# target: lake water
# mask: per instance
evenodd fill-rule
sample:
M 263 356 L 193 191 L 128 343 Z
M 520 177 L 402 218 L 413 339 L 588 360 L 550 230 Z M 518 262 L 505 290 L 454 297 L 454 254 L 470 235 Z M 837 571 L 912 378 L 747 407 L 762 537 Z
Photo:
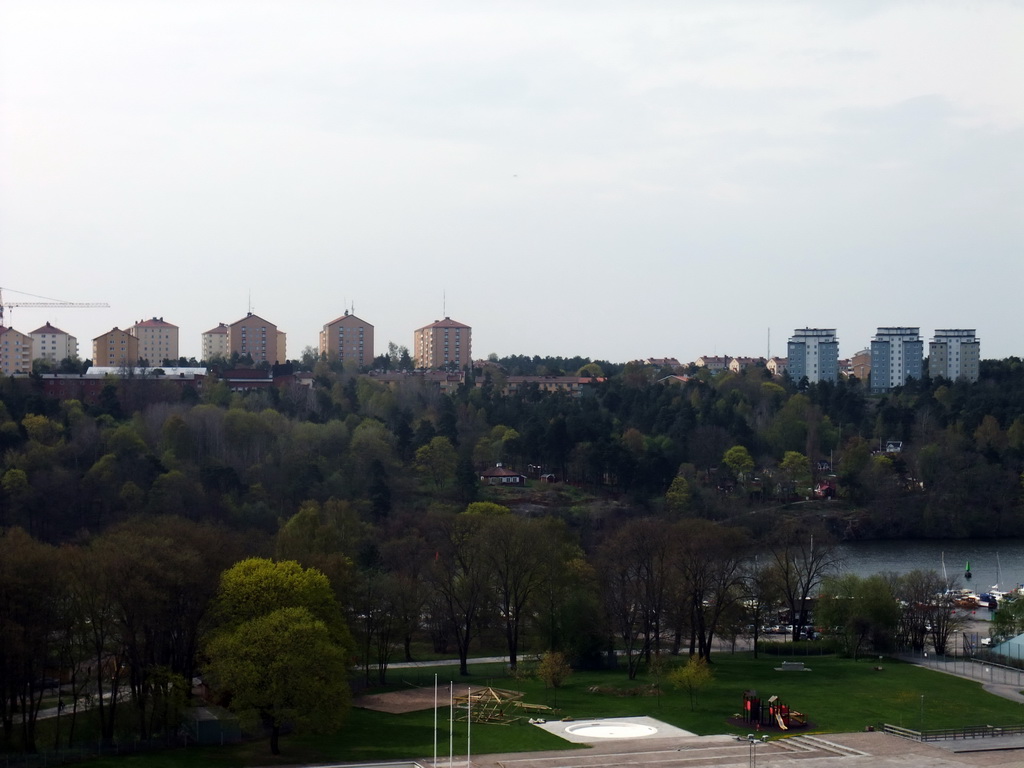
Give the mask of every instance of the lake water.
M 839 546 L 844 570 L 864 577 L 883 572 L 906 573 L 916 569 L 934 570 L 941 574 L 944 560 L 947 577 L 957 581 L 960 587 L 966 587 L 978 592 L 986 591 L 997 583 L 1005 590 L 1024 584 L 1024 540 L 948 540 L 861 542 L 845 543 Z M 969 563 L 972 574 L 970 581 L 964 578 L 965 566 Z

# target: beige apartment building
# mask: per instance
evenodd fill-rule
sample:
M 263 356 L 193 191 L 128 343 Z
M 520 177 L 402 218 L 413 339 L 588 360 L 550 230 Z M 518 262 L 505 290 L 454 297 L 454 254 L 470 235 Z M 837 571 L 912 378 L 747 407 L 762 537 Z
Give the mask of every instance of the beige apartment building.
M 32 359 L 42 359 L 57 363 L 69 358 L 77 358 L 79 349 L 77 339 L 69 334 L 47 322 L 45 325 L 31 332 L 32 344 Z
M 369 367 L 374 360 L 374 326 L 346 311 L 343 315 L 324 325 L 319 335 L 319 352 L 331 362 L 353 363 L 360 368 Z
M 728 370 L 729 362 L 729 358 L 725 356 L 700 356 L 693 363 L 698 367 L 706 368 L 713 373 L 717 373 Z
M 228 339 L 228 327 L 224 322 L 215 327 L 203 333 L 201 337 L 202 360 L 207 362 L 214 358 L 219 357 L 227 358 L 229 354 Z
M 98 367 L 116 367 L 129 366 L 134 367 L 138 364 L 139 356 L 139 340 L 128 331 L 116 328 L 93 339 L 92 365 Z
M 232 324 L 228 328 L 228 355 L 236 353 L 240 356 L 250 356 L 254 363 L 268 362 L 274 364 L 282 361 L 278 354 L 278 329 L 274 324 L 250 312 L 247 316 Z
M 932 378 L 942 377 L 953 381 L 964 380 L 971 382 L 978 381 L 980 370 L 980 340 L 976 335 L 975 329 L 937 329 L 933 338 L 929 343 L 928 373 Z
M 140 320 L 128 330 L 138 340 L 139 358 L 148 361 L 150 366 L 155 367 L 162 365 L 164 360 L 172 361 L 176 364 L 179 358 L 179 330 L 177 326 L 166 322 L 161 318 L 154 317 L 148 320 Z
M 31 336 L 8 327 L 0 326 L 0 372 L 4 375 L 11 375 L 17 373 L 29 373 L 32 369 L 32 361 L 33 345 Z
M 740 373 L 754 366 L 762 366 L 766 364 L 765 358 L 761 357 L 731 357 L 727 366 L 728 370 L 734 373 Z
M 452 367 L 461 370 L 471 365 L 471 327 L 445 317 L 444 320 L 438 321 L 414 331 L 413 350 L 414 363 L 417 368 L 428 369 L 448 368 Z
M 871 349 L 863 349 L 854 354 L 850 359 L 850 375 L 854 376 L 862 382 L 868 382 L 871 370 Z
M 277 356 L 278 362 L 283 363 L 287 362 L 286 339 L 286 332 L 277 329 Z
M 766 363 L 765 365 L 769 372 L 774 376 L 782 376 L 788 369 L 788 358 L 771 357 Z

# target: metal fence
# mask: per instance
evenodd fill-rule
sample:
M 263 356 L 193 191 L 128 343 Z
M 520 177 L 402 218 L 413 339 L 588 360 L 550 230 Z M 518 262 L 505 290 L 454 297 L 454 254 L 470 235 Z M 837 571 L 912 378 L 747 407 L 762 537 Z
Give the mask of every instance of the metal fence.
M 969 656 L 923 652 L 909 653 L 900 654 L 900 658 L 926 667 L 972 679 L 983 683 L 1015 686 L 1024 690 L 1024 670 L 1001 662 L 1005 661 L 993 654 Z
M 983 725 L 919 731 L 889 724 L 885 724 L 883 728 L 884 732 L 921 742 L 933 741 L 960 740 L 1020 735 L 1024 734 L 1024 724 L 1001 726 Z

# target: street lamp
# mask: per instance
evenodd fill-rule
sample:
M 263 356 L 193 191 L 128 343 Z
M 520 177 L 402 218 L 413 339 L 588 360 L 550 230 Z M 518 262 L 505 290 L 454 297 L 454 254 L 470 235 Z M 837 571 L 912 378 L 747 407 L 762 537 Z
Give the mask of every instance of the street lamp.
M 759 739 L 753 733 L 749 733 L 746 738 L 748 742 L 748 766 L 751 768 L 756 768 L 756 745 L 763 743 L 767 743 L 769 738 L 766 734 Z M 742 741 L 743 739 L 739 737 L 736 737 L 738 741 Z

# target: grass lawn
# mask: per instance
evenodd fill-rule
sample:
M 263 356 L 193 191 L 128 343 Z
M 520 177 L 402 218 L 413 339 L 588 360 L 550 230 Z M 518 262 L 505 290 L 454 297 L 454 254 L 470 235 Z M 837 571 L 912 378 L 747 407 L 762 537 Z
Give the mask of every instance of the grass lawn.
M 630 682 L 624 672 L 576 672 L 562 689 L 546 689 L 537 680 L 502 678 L 502 665 L 471 665 L 471 677 L 459 679 L 456 668 L 436 668 L 442 686 L 451 680 L 525 691 L 525 701 L 553 706 L 557 709 L 548 719 L 647 715 L 699 734 L 748 733 L 747 725 L 729 726 L 728 719 L 742 710 L 743 691 L 755 688 L 764 700 L 774 693 L 784 703 L 806 715 L 813 727 L 793 732 L 846 732 L 889 723 L 915 729 L 987 724 L 1002 725 L 1024 723 L 1024 706 L 983 692 L 981 684 L 887 659 L 879 665 L 878 659 L 854 661 L 832 657 L 801 657 L 811 672 L 775 672 L 784 657 L 764 657 L 754 660 L 750 654 L 719 655 L 713 660 L 714 682 L 698 699 L 692 710 L 688 695 L 662 680 L 660 696 L 652 693 L 653 678 L 645 676 Z M 343 731 L 329 736 L 286 736 L 281 739 L 282 756 L 272 758 L 267 741 L 216 749 L 193 749 L 170 753 L 97 761 L 93 765 L 156 768 L 186 766 L 213 766 L 274 765 L 326 761 L 399 760 L 433 755 L 433 710 L 397 715 L 355 709 Z M 522 722 L 509 725 L 472 725 L 472 753 L 482 753 L 581 748 Z M 448 711 L 439 710 L 439 754 L 448 754 Z M 454 723 L 454 754 L 466 754 L 466 723 Z M 401 671 L 393 671 L 393 680 L 402 680 Z

